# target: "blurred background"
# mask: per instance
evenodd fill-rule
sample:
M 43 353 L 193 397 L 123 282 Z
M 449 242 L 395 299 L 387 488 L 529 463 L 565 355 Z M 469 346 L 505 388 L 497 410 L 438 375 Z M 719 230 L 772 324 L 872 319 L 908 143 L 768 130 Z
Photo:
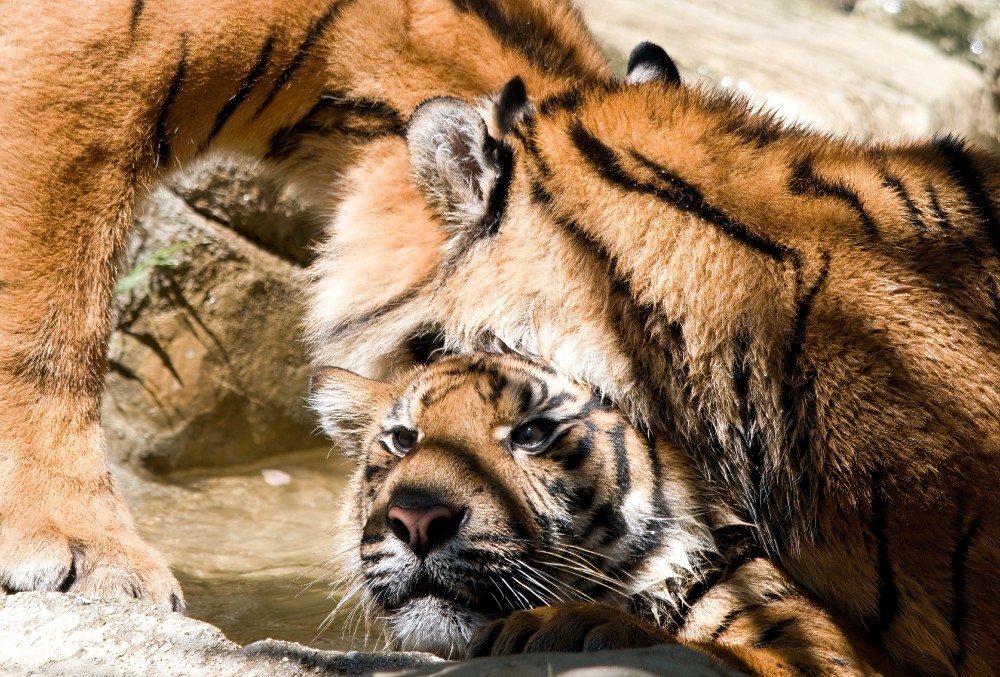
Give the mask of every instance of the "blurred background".
M 111 366 L 103 408 L 110 462 L 145 538 L 166 554 L 186 591 L 190 615 L 217 625 L 240 644 L 267 637 L 299 641 L 323 648 L 363 648 L 357 618 L 340 618 L 321 634 L 317 628 L 333 606 L 324 579 L 304 590 L 306 585 L 329 574 L 320 563 L 330 555 L 335 504 L 351 470 L 314 431 L 314 423 L 303 405 L 309 370 L 297 329 L 302 315 L 302 272 L 310 258 L 310 245 L 321 233 L 323 218 L 305 209 L 292 194 L 259 175 L 259 169 L 241 158 L 214 158 L 157 190 L 136 214 L 136 228 L 116 294 L 117 321 L 107 349 Z M 782 117 L 825 132 L 861 140 L 955 133 L 996 151 L 1000 146 L 1000 0 L 577 0 L 617 74 L 623 74 L 630 49 L 648 39 L 667 49 L 687 83 L 742 92 L 754 105 L 774 110 Z

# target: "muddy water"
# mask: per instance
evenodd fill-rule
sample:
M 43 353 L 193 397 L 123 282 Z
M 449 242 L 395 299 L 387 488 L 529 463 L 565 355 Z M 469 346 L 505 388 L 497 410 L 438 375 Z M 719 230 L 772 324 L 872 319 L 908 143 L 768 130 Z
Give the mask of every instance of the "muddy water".
M 165 481 L 149 481 L 120 470 L 114 472 L 144 538 L 166 555 L 185 592 L 189 616 L 217 625 L 233 641 L 244 644 L 267 637 L 304 643 L 318 648 L 346 650 L 366 648 L 362 628 L 347 627 L 346 616 L 338 617 L 322 632 L 319 628 L 336 603 L 324 581 L 308 585 L 330 572 L 323 564 L 333 550 L 332 528 L 336 507 L 353 464 L 323 450 L 274 458 L 252 465 L 229 467 L 223 473 L 174 475 Z M 372 649 L 375 641 L 369 640 L 366 647 Z

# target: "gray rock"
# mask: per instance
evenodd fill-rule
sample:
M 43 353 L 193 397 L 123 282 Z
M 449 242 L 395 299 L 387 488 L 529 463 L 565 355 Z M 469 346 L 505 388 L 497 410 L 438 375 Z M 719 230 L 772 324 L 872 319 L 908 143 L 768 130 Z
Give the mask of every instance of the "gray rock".
M 678 645 L 672 645 L 636 650 L 611 651 L 591 653 L 549 653 L 475 659 L 442 666 L 431 665 L 402 672 L 398 677 L 693 677 L 735 677 L 739 674 L 727 670 L 706 654 Z
M 149 471 L 161 472 L 196 466 L 219 466 L 326 444 L 313 436 L 314 422 L 303 406 L 309 368 L 297 330 L 302 311 L 301 266 L 309 239 L 315 236 L 317 223 L 280 192 L 231 162 L 158 189 L 139 212 L 124 270 L 127 289 L 118 295 L 117 327 L 108 343 L 110 368 L 102 412 L 111 460 Z M 270 218 L 276 226 L 269 232 L 263 225 Z
M 414 653 L 372 654 L 312 650 L 295 643 L 266 640 L 242 647 L 227 640 L 221 631 L 211 625 L 161 610 L 142 602 L 92 600 L 79 596 L 48 592 L 32 592 L 0 597 L 0 673 L 14 675 L 121 677 L 186 677 L 271 676 L 275 677 L 355 675 L 373 671 L 396 671 L 441 660 L 431 655 Z
M 735 3 L 724 0 L 581 0 L 580 5 L 590 26 L 622 65 L 631 48 L 641 40 L 657 42 L 674 58 L 686 82 L 746 93 L 754 103 L 774 110 L 786 119 L 804 122 L 823 131 L 864 140 L 876 137 L 927 136 L 940 132 L 956 132 L 997 149 L 998 122 L 993 103 L 992 81 L 971 61 L 951 56 L 924 38 L 892 22 L 881 5 L 866 11 L 860 4 L 854 13 L 834 9 L 833 2 L 806 2 L 802 0 L 759 0 Z
M 242 647 L 230 641 L 214 626 L 169 612 L 163 612 L 144 602 L 92 600 L 76 595 L 47 592 L 32 592 L 0 597 L 0 673 L 15 675 L 122 677 L 251 677 L 336 676 L 391 672 L 403 677 L 616 677 L 734 677 L 705 654 L 679 646 L 665 646 L 635 651 L 617 651 L 582 654 L 555 653 L 479 659 L 448 664 L 429 654 L 317 651 L 295 643 L 265 640 Z

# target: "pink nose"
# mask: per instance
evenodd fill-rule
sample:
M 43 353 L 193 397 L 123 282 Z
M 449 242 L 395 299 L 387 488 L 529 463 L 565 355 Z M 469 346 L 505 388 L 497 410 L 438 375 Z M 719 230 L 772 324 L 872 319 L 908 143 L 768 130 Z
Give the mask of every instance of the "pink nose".
M 446 541 L 453 536 L 457 528 L 455 515 L 445 505 L 436 505 L 426 509 L 415 509 L 391 506 L 388 513 L 390 524 L 397 538 L 406 542 L 419 557 L 424 557 L 434 547 Z

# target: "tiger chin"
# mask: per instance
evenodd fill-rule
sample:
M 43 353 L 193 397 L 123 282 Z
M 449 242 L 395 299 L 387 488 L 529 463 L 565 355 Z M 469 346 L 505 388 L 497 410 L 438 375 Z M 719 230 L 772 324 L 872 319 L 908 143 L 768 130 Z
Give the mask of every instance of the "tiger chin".
M 632 648 L 680 642 L 709 653 L 728 667 L 753 675 L 888 675 L 874 666 L 880 661 L 865 638 L 798 588 L 762 551 L 748 525 L 740 524 L 699 480 L 690 462 L 673 444 L 641 432 L 604 398 L 541 364 L 519 356 L 451 356 L 380 383 L 332 366 L 315 371 L 311 385 L 311 403 L 326 430 L 357 463 L 342 506 L 335 568 L 345 574 L 343 605 L 358 602 L 369 619 L 382 618 L 388 646 L 398 649 L 427 651 L 449 658 L 542 651 L 573 651 Z

